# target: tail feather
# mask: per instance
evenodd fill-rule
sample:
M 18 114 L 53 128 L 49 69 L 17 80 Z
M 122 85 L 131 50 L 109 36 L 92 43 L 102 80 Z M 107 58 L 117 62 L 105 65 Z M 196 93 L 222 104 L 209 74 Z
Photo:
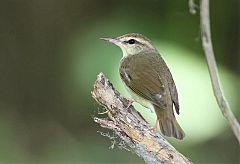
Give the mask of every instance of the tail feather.
M 175 117 L 172 112 L 173 111 L 168 111 L 157 108 L 155 108 L 155 112 L 156 112 L 159 123 L 160 128 L 163 135 L 170 137 L 174 137 L 181 140 L 183 139 L 185 135 L 184 132 L 180 126 L 175 118 Z

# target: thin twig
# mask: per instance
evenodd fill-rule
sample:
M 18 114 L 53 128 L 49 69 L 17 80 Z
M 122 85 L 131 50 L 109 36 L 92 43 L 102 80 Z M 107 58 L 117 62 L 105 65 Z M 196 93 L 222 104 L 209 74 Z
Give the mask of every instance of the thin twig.
M 94 121 L 104 128 L 110 129 L 119 137 L 120 141 L 118 147 L 134 152 L 143 159 L 146 163 L 151 164 L 167 163 L 170 164 L 192 164 L 191 160 L 190 160 L 180 153 L 169 143 L 164 139 L 161 135 L 153 133 L 149 125 L 141 115 L 135 110 L 133 106 L 128 107 L 128 100 L 119 94 L 119 92 L 115 90 L 113 86 L 104 75 L 100 73 L 94 85 L 92 93 L 93 98 L 103 106 L 105 107 L 108 112 L 108 118 L 100 118 L 94 117 Z M 110 138 L 111 139 L 110 135 L 102 133 L 101 134 Z M 117 143 L 113 140 L 112 147 Z
M 199 7 L 195 4 L 194 0 L 189 0 L 188 2 L 189 8 L 189 12 L 194 15 L 197 13 L 197 8 Z
M 214 54 L 211 37 L 210 25 L 209 4 L 209 0 L 201 0 L 200 9 L 201 32 L 202 44 L 207 62 L 209 71 L 210 73 L 211 80 L 214 93 L 215 96 L 220 109 L 225 117 L 229 123 L 239 143 L 240 143 L 240 126 L 231 109 L 225 97 L 221 88 L 220 80 L 219 79 L 218 72 L 215 59 Z

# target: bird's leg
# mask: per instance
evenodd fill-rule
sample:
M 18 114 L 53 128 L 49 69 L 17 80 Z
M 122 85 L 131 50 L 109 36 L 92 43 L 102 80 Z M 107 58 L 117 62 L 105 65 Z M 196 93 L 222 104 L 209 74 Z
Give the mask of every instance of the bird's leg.
M 132 105 L 135 100 L 131 99 L 133 98 L 129 98 L 127 99 L 128 103 L 126 108 L 128 108 Z
M 154 134 L 158 133 L 157 132 L 158 124 L 158 119 L 157 119 L 154 125 L 151 129 Z

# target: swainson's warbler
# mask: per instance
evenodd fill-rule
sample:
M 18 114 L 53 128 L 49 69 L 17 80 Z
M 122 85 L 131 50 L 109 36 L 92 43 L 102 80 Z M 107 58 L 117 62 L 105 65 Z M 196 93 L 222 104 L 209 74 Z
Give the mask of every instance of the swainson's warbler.
M 183 139 L 185 134 L 182 129 L 177 122 L 174 115 L 173 106 L 174 103 L 176 113 L 179 114 L 179 106 L 178 95 L 176 87 L 172 76 L 170 71 L 162 57 L 159 54 L 157 50 L 153 45 L 150 40 L 141 34 L 132 33 L 128 34 L 114 38 L 100 38 L 106 41 L 113 43 L 121 48 L 123 53 L 123 57 L 121 60 L 119 70 L 121 78 L 130 94 L 135 101 L 148 108 L 154 109 L 157 116 L 157 120 L 152 130 L 156 133 L 158 122 L 162 133 L 167 136 L 172 137 L 179 139 Z

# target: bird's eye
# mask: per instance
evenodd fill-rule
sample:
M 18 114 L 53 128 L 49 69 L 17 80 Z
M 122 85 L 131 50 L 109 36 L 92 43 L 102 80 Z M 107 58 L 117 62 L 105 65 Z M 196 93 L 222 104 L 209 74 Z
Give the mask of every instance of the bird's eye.
M 134 44 L 136 41 L 133 39 L 129 39 L 131 40 L 128 40 L 129 45 L 130 44 Z

